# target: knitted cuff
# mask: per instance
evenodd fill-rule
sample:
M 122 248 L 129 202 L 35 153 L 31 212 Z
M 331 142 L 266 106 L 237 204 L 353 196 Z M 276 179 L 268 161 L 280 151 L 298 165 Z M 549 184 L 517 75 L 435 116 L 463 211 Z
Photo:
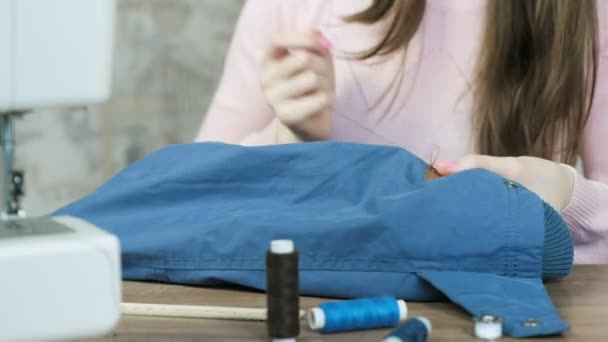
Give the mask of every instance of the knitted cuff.
M 542 275 L 544 280 L 550 280 L 562 278 L 568 275 L 572 269 L 573 261 L 573 244 L 568 227 L 562 217 L 549 205 L 543 202 L 545 213 L 545 233 L 543 253 L 543 260 Z

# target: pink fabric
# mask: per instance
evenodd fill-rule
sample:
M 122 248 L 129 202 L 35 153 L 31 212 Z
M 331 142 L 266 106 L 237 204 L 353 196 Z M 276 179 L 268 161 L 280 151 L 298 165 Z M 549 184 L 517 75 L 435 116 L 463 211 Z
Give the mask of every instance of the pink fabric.
M 469 90 L 481 38 L 485 0 L 428 0 L 427 11 L 420 30 L 411 43 L 407 58 L 396 55 L 378 63 L 358 62 L 344 59 L 342 54 L 367 48 L 382 36 L 381 26 L 346 25 L 340 20 L 343 16 L 365 8 L 372 0 L 248 0 L 242 12 L 227 58 L 222 80 L 197 137 L 196 141 L 218 141 L 247 145 L 273 144 L 275 137 L 275 118 L 260 89 L 260 62 L 272 32 L 320 30 L 333 43 L 337 82 L 337 102 L 333 117 L 332 140 L 394 145 L 405 148 L 428 161 L 439 146 L 439 159 L 456 159 L 473 152 L 470 122 L 472 98 Z M 584 137 L 582 156 L 585 172 L 581 175 L 572 168 L 576 180 L 572 201 L 562 213 L 569 224 L 575 241 L 575 262 L 580 263 L 608 263 L 608 159 L 606 137 L 608 133 L 608 23 L 607 18 L 608 0 L 599 0 L 601 57 L 594 105 Z M 402 82 L 386 95 L 382 96 L 402 67 L 404 71 Z

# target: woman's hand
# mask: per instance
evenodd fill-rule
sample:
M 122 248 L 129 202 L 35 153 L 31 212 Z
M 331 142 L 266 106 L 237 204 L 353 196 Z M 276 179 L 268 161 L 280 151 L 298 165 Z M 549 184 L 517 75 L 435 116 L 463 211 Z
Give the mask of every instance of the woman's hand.
M 267 52 L 262 67 L 262 86 L 265 97 L 274 111 L 279 121 L 277 129 L 277 143 L 284 143 L 304 141 L 323 140 L 328 139 L 331 129 L 331 113 L 334 104 L 335 84 L 333 61 L 330 49 L 332 44 L 318 32 L 302 33 L 290 32 L 274 34 L 272 41 L 272 45 Z
M 574 186 L 574 176 L 571 170 L 566 166 L 558 163 L 535 157 L 495 157 L 480 155 L 469 155 L 455 162 L 449 161 L 438 162 L 433 165 L 439 173 L 445 176 L 469 169 L 478 168 L 486 169 L 521 184 L 538 195 L 546 202 L 558 211 L 563 210 L 571 200 Z

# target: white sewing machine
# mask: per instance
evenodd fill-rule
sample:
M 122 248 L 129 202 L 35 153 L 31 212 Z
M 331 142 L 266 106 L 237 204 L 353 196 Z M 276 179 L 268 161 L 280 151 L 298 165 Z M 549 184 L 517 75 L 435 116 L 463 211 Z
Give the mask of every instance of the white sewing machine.
M 121 282 L 119 242 L 115 237 L 88 223 L 75 218 L 28 218 L 18 202 L 22 194 L 24 174 L 13 169 L 13 135 L 12 118 L 33 109 L 46 107 L 83 106 L 98 103 L 109 98 L 114 34 L 115 0 L 0 0 L 0 118 L 3 124 L 2 139 L 4 154 L 4 196 L 5 204 L 0 221 L 0 341 L 79 339 L 107 334 L 114 328 L 120 318 Z

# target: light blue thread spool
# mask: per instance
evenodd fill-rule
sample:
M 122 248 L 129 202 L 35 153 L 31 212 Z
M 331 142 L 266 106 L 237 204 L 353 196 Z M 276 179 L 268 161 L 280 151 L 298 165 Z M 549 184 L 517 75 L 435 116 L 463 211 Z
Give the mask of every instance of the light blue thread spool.
M 407 308 L 406 303 L 393 297 L 383 297 L 351 300 L 345 301 L 324 303 L 319 305 L 319 307 L 311 309 L 308 314 L 308 320 L 310 328 L 314 330 L 319 330 L 323 333 L 329 333 L 392 327 L 396 326 L 407 317 Z
M 410 319 L 397 328 L 387 336 L 383 340 L 383 342 L 425 342 L 430 334 L 432 330 L 432 326 L 431 321 L 424 317 L 418 317 L 416 318 Z

